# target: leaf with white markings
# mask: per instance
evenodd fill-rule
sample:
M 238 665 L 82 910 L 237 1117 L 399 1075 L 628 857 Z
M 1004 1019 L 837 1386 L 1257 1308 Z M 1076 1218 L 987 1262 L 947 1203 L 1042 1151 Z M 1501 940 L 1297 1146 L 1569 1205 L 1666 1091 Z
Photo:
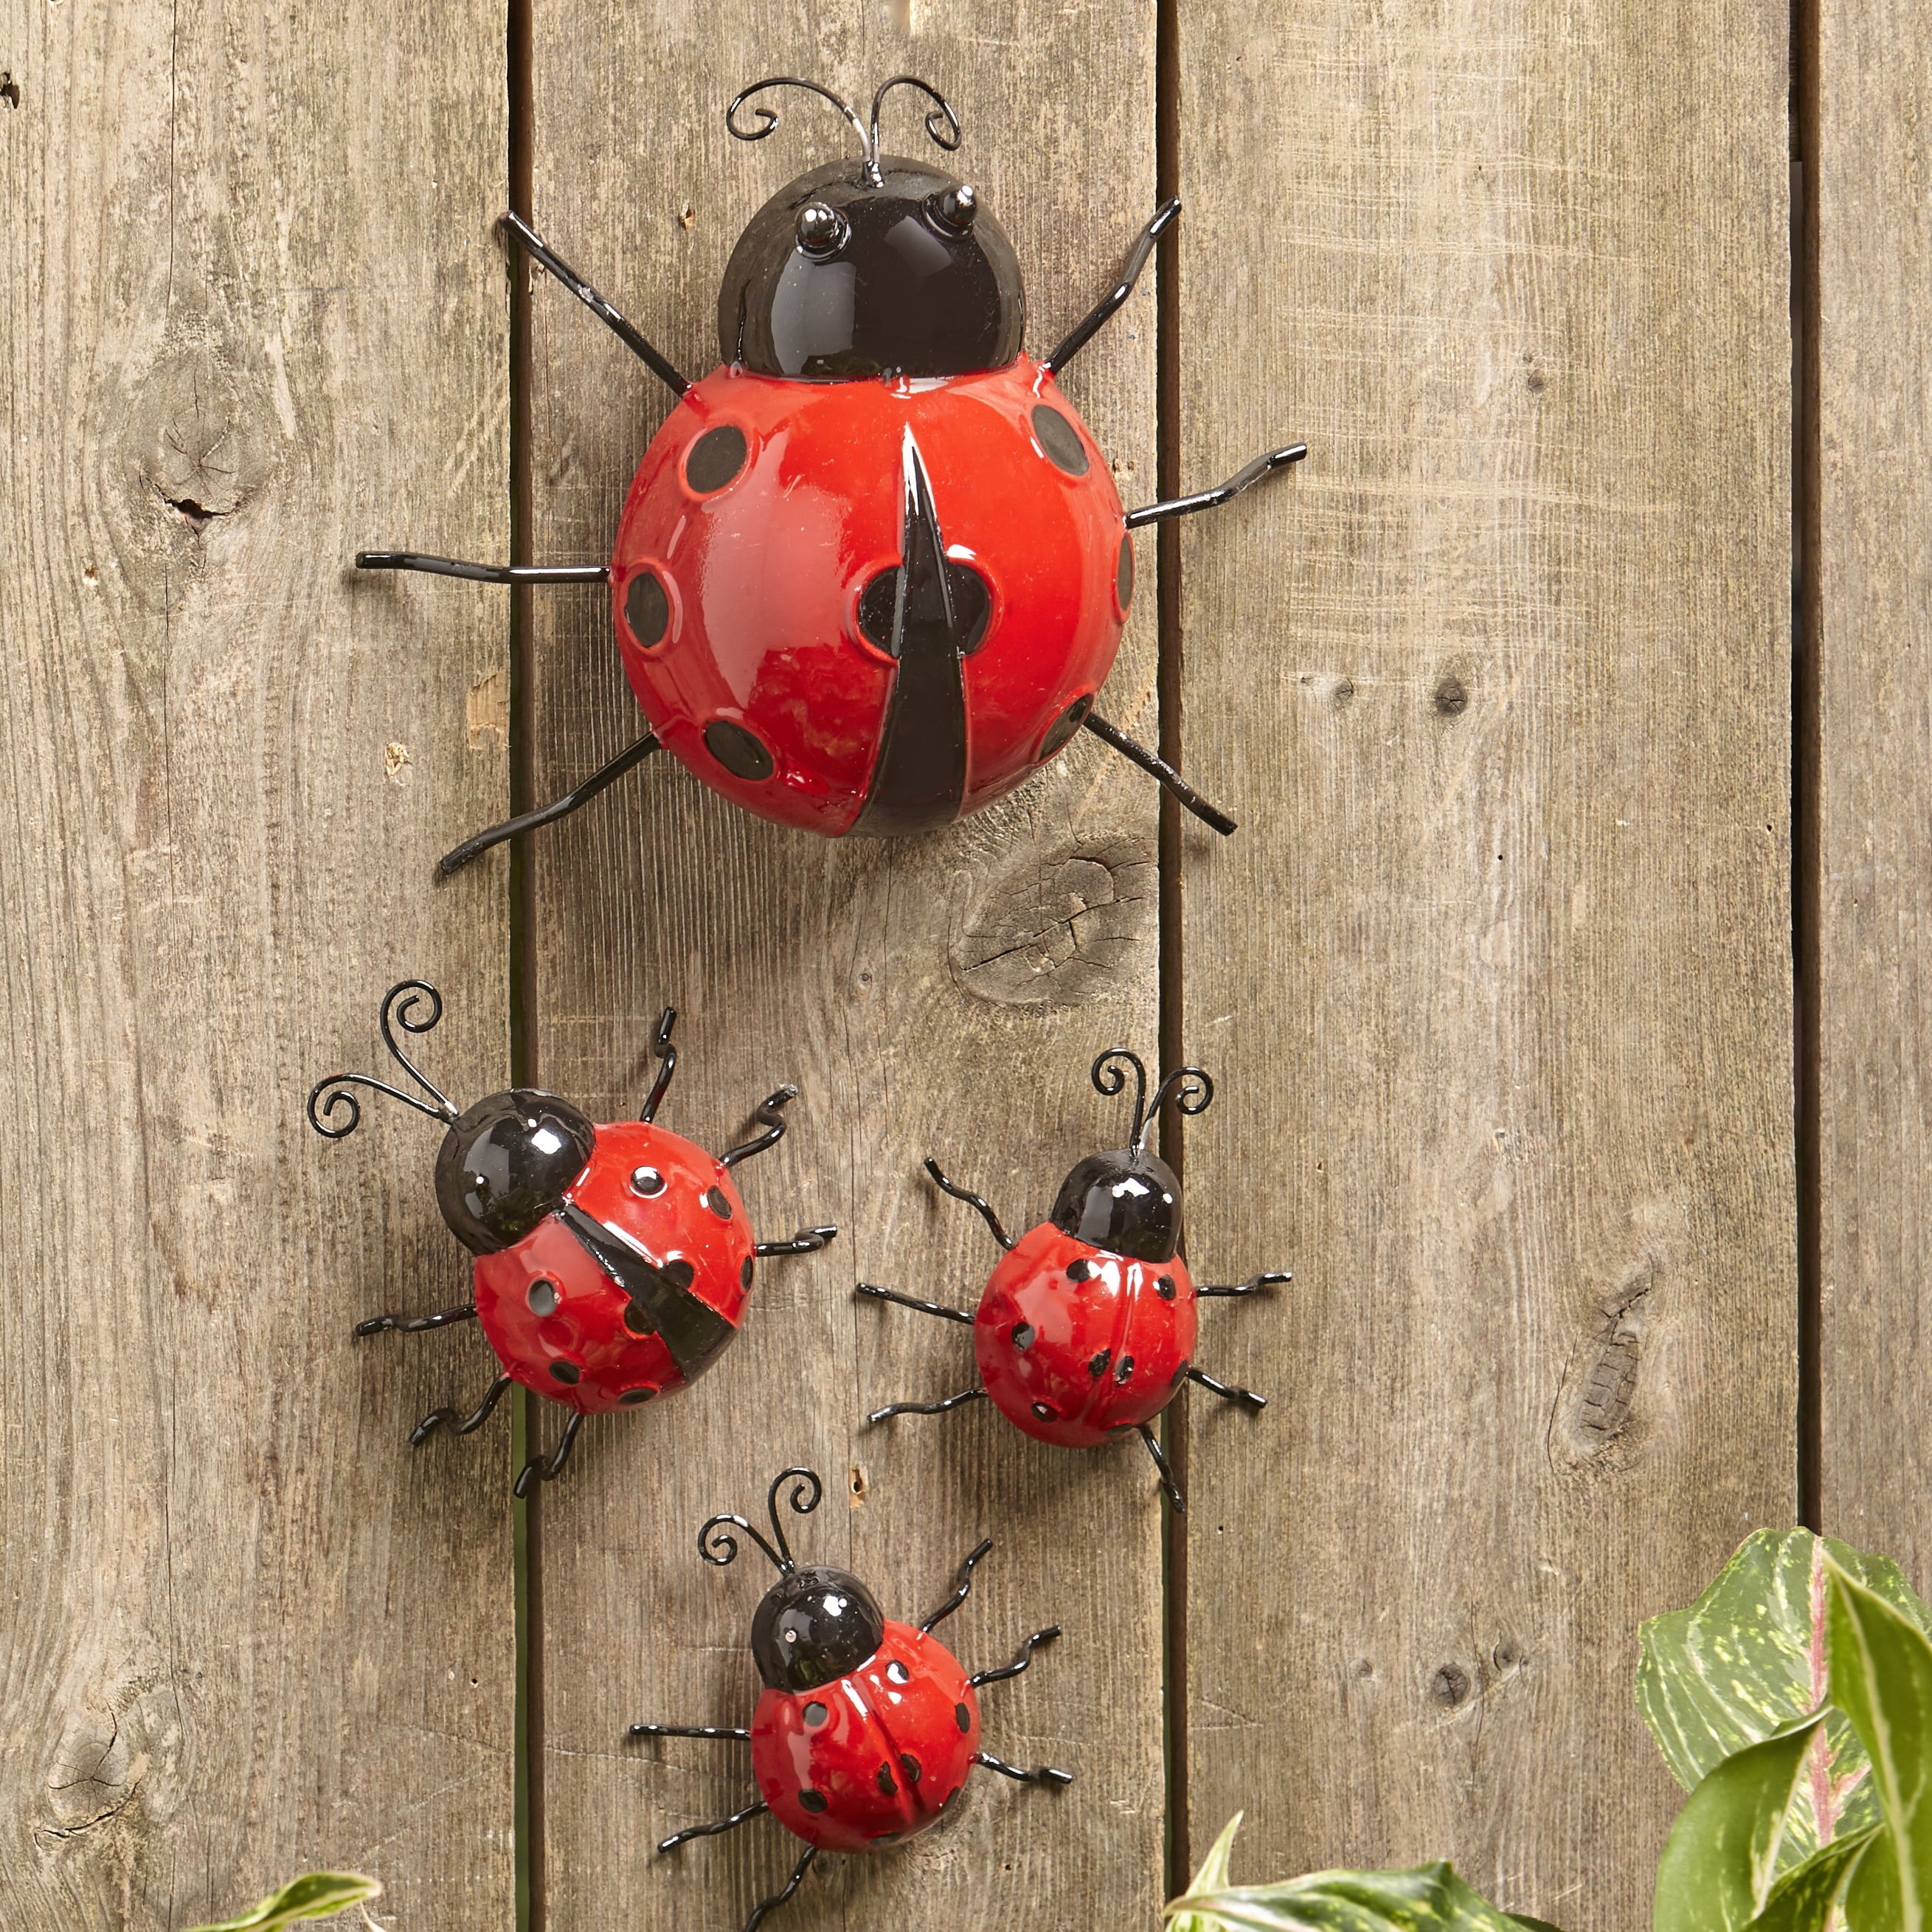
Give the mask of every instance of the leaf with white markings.
M 1825 1694 L 1827 1557 L 1922 1630 L 1932 1627 L 1932 1618 L 1894 1564 L 1802 1530 L 1754 1532 L 1702 1594 L 1688 1609 L 1653 1618 L 1643 1625 L 1636 1690 L 1640 1708 L 1674 1775 L 1690 1790 L 1725 1759 L 1786 1730 L 1817 1708 Z M 1821 1741 L 1816 1742 L 1779 1848 L 1777 1870 L 1790 1870 L 1838 1834 L 1862 1832 L 1879 1821 L 1864 1750 L 1844 1712 L 1829 1712 Z
M 378 1881 L 358 1874 L 315 1872 L 297 1877 L 242 1915 L 216 1924 L 194 1928 L 192 1932 L 274 1932 L 298 1922 L 328 1917 L 380 1894 L 382 1888 Z

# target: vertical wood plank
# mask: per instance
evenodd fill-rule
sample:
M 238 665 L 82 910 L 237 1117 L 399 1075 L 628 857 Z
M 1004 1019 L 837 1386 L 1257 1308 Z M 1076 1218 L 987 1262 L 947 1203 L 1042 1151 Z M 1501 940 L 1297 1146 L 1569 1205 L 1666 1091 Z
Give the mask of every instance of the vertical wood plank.
M 1305 431 L 1314 454 L 1298 478 L 1188 527 L 1184 544 L 1186 752 L 1196 778 L 1246 816 L 1238 840 L 1187 844 L 1186 1044 L 1222 1078 L 1222 1100 L 1186 1136 L 1194 1270 L 1209 1279 L 1292 1264 L 1298 1283 L 1274 1308 L 1230 1309 L 1205 1324 L 1203 1364 L 1275 1398 L 1258 1425 L 1190 1394 L 1190 1830 L 1197 1856 L 1231 1811 L 1248 1809 L 1240 1874 L 1448 1857 L 1499 1902 L 1582 1929 L 1637 1924 L 1675 1795 L 1630 1698 L 1638 1620 L 1689 1598 L 1750 1528 L 1792 1517 L 1795 1293 L 1787 866 L 1790 554 L 1785 10 L 1742 0 L 1672 15 L 1612 0 L 1469 0 L 1420 9 L 1226 1 L 1181 12 L 1183 454 L 1188 479 L 1214 478 L 1283 432 Z
M 1932 630 L 1931 331 L 1926 293 L 1932 260 L 1932 140 L 1925 112 L 1932 83 L 1932 34 L 1918 10 L 1886 3 L 1854 8 L 1826 0 L 1816 9 L 1817 112 L 1810 180 L 1817 231 L 1818 551 L 1814 600 L 1818 722 L 1817 1120 L 1821 1292 L 1820 1468 L 1822 1526 L 1831 1533 L 1893 1555 L 1923 1584 L 1932 1574 L 1932 1519 L 1925 1506 L 1932 1453 L 1902 1421 L 1924 1387 L 1932 1348 L 1926 1317 L 1928 1070 L 1932 1062 L 1924 959 L 1932 872 L 1924 832 L 1931 728 L 1922 661 Z
M 634 1112 L 649 1078 L 646 1040 L 661 1005 L 677 1005 L 683 1055 L 666 1121 L 718 1148 L 780 1080 L 801 1085 L 788 1139 L 746 1174 L 761 1234 L 825 1216 L 844 1231 L 822 1258 L 766 1263 L 743 1338 L 694 1391 L 586 1429 L 574 1470 L 542 1498 L 548 1894 L 551 1932 L 622 1924 L 735 1929 L 788 1872 L 798 1847 L 770 1820 L 656 1862 L 640 1852 L 666 1832 L 737 1809 L 753 1790 L 742 1747 L 623 1741 L 627 1720 L 746 1723 L 757 1690 L 746 1643 L 762 1578 L 702 1564 L 693 1538 L 710 1513 L 758 1508 L 776 1469 L 803 1460 L 825 1472 L 830 1498 L 795 1540 L 868 1576 L 892 1614 L 929 1609 L 982 1533 L 997 1546 L 947 1638 L 976 1666 L 1004 1658 L 1026 1628 L 1058 1619 L 1067 1634 L 1026 1678 L 988 1690 L 986 1747 L 1010 1759 L 1068 1763 L 1079 1781 L 1058 1795 L 976 1777 L 962 1816 L 890 1856 L 823 1862 L 784 1921 L 798 1931 L 856 1918 L 910 1928 L 1084 1924 L 1102 1896 L 1126 1922 L 1156 1904 L 1162 1825 L 1159 1514 L 1149 1471 L 1127 1453 L 1080 1458 L 1037 1449 L 983 1412 L 862 1430 L 864 1408 L 964 1386 L 971 1356 L 958 1331 L 852 1298 L 854 1277 L 903 1282 L 970 1306 L 994 1256 L 981 1226 L 920 1177 L 920 1158 L 940 1154 L 1022 1224 L 1042 1216 L 1060 1174 L 1101 1131 L 1102 1104 L 1084 1085 L 1094 1054 L 1120 1040 L 1154 1047 L 1155 801 L 1144 782 L 1083 743 L 1052 773 L 967 826 L 910 842 L 830 844 L 759 824 L 718 804 L 666 760 L 551 836 L 536 855 L 540 1074 L 546 1084 L 614 1112 Z M 840 124 L 800 96 L 765 146 L 730 142 L 722 111 L 739 88 L 768 73 L 804 74 L 867 100 L 879 80 L 909 70 L 943 87 L 966 122 L 962 166 L 1012 234 L 1028 274 L 1036 352 L 1096 298 L 1154 200 L 1154 8 L 1138 1 L 1049 16 L 1004 3 L 962 19 L 854 1 L 782 13 L 733 0 L 579 20 L 545 10 L 537 19 L 535 214 L 538 224 L 689 373 L 714 362 L 716 288 L 733 241 L 753 210 L 796 172 L 839 152 Z M 536 554 L 598 560 L 666 395 L 554 287 L 536 289 Z M 563 592 L 539 604 L 536 644 L 540 796 L 571 784 L 639 730 L 599 598 Z M 1130 495 L 1152 493 L 1154 312 L 1150 286 L 1073 370 L 1070 387 Z M 1145 596 L 1107 696 L 1124 727 L 1153 733 L 1152 599 Z M 913 152 L 923 137 L 901 100 L 887 148 Z
M 504 269 L 488 226 L 504 190 L 501 22 L 494 6 L 440 7 L 433 22 L 373 0 L 315 11 L 216 0 L 137 8 L 16 2 L 5 9 L 0 148 L 7 258 L 0 324 L 0 637 L 4 637 L 4 1006 L 11 1120 L 0 1156 L 0 1920 L 25 1932 L 178 1926 L 232 1912 L 308 1863 L 370 1869 L 411 1928 L 507 1924 L 511 1905 L 512 1654 L 506 1448 L 410 1452 L 412 1420 L 483 1373 L 476 1340 L 352 1346 L 350 1324 L 384 1305 L 447 1306 L 464 1278 L 427 1186 L 434 1139 L 413 1114 L 326 1148 L 302 1119 L 308 1084 L 334 1066 L 376 1064 L 375 1002 L 406 971 L 442 980 L 453 1011 L 427 1057 L 458 1091 L 500 1080 L 506 1059 L 501 886 L 482 880 L 432 891 L 433 854 L 504 800 L 502 618 L 480 600 L 352 578 L 352 550 L 386 536 L 489 555 L 506 541 Z

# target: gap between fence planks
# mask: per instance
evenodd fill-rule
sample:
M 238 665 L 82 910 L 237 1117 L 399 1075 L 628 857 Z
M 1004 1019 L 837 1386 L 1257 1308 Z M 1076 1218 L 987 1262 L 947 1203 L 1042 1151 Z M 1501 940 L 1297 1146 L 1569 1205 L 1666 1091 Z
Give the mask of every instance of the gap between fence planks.
M 1234 0 L 1181 13 L 1183 452 L 1190 478 L 1293 431 L 1312 452 L 1299 481 L 1184 537 L 1185 754 L 1196 779 L 1246 819 L 1239 845 L 1187 840 L 1185 1045 L 1222 1083 L 1217 1107 L 1186 1131 L 1192 1267 L 1209 1277 L 1292 1265 L 1298 1280 L 1276 1311 L 1229 1312 L 1204 1324 L 1202 1363 L 1275 1399 L 1260 1424 L 1190 1397 L 1190 1833 L 1196 1857 L 1234 1809 L 1248 1810 L 1236 1876 L 1449 1856 L 1480 1890 L 1580 1932 L 1646 1924 L 1654 1859 L 1677 1798 L 1631 1702 L 1638 1620 L 1691 1598 L 1749 1528 L 1793 1518 L 1795 1293 L 1788 898 L 1790 496 L 1784 9 L 1730 0 L 1658 34 L 1652 12 L 1610 0 L 1538 8 L 1506 0 L 1401 17 Z
M 439 980 L 452 1008 L 424 1057 L 458 1094 L 497 1084 L 506 1065 L 502 892 L 485 880 L 433 889 L 433 855 L 504 802 L 504 745 L 486 724 L 506 663 L 501 613 L 436 586 L 354 581 L 351 553 L 385 536 L 487 556 L 506 542 L 504 268 L 488 224 L 504 191 L 500 16 L 458 4 L 419 33 L 386 8 L 118 9 L 76 1 L 9 10 L 0 140 L 8 260 L 0 322 L 0 619 L 6 675 L 4 993 L 12 1117 L 0 1163 L 0 1921 L 22 1932 L 175 1928 L 235 1912 L 306 1864 L 373 1868 L 410 1932 L 508 1924 L 513 1689 L 506 1439 L 408 1449 L 415 1417 L 476 1382 L 487 1359 L 473 1334 L 351 1346 L 358 1316 L 458 1300 L 466 1273 L 428 1187 L 435 1134 L 412 1114 L 326 1148 L 302 1117 L 309 1083 L 338 1066 L 375 1066 L 380 995 L 410 971 Z
M 633 1112 L 649 1080 L 646 1043 L 661 1006 L 677 1005 L 682 1056 L 664 1122 L 717 1148 L 781 1080 L 802 1088 L 783 1148 L 744 1172 L 761 1237 L 824 1217 L 843 1231 L 822 1257 L 764 1263 L 743 1339 L 690 1394 L 586 1428 L 570 1478 L 543 1496 L 545 1882 L 553 1932 L 616 1924 L 736 1930 L 754 1900 L 777 1890 L 798 1849 L 769 1819 L 656 1860 L 646 1848 L 669 1832 L 738 1809 L 753 1792 L 746 1751 L 705 1742 L 626 1742 L 628 1720 L 745 1724 L 757 1691 L 745 1640 L 764 1580 L 755 1562 L 720 1571 L 698 1560 L 694 1531 L 715 1510 L 754 1511 L 779 1467 L 808 1461 L 827 1478 L 829 1499 L 794 1543 L 866 1575 L 891 1616 L 928 1609 L 981 1534 L 995 1543 L 946 1639 L 974 1666 L 1006 1658 L 1024 1630 L 1058 1621 L 1066 1634 L 1025 1677 L 987 1690 L 986 1748 L 1010 1760 L 1064 1762 L 1078 1781 L 1058 1793 L 976 1775 L 963 1815 L 890 1856 L 823 1861 L 781 1921 L 792 1932 L 849 1922 L 912 1928 L 1088 1924 L 1100 1899 L 1120 1923 L 1148 1922 L 1160 1900 L 1162 1817 L 1160 1520 L 1152 1472 L 1137 1445 L 1080 1457 L 1033 1446 L 984 1408 L 863 1430 L 864 1408 L 962 1388 L 974 1372 L 960 1330 L 852 1297 L 861 1275 L 970 1306 L 996 1253 L 975 1216 L 932 1189 L 918 1163 L 934 1153 L 1022 1226 L 1042 1217 L 1064 1171 L 1118 1124 L 1085 1082 L 1095 1053 L 1117 1042 L 1156 1052 L 1154 788 L 1099 746 L 1082 742 L 1048 776 L 962 828 L 913 841 L 827 842 L 763 826 L 710 797 L 669 759 L 656 760 L 537 849 L 534 949 L 539 1077 L 600 1110 Z M 728 139 L 722 111 L 739 89 L 767 74 L 804 74 L 866 100 L 880 80 L 910 70 L 943 88 L 965 123 L 958 168 L 1011 232 L 1027 276 L 1036 354 L 1096 299 L 1155 200 L 1153 5 L 1044 15 L 1012 2 L 904 37 L 872 5 L 842 0 L 798 24 L 737 0 L 582 18 L 540 9 L 536 23 L 535 220 L 691 376 L 716 363 L 716 289 L 733 242 L 755 208 L 799 172 L 844 151 L 844 125 L 822 102 L 779 95 L 780 128 L 756 146 Z M 660 386 L 554 285 L 534 290 L 533 556 L 603 558 L 633 469 L 670 400 Z M 538 796 L 574 783 L 639 729 L 602 596 L 561 591 L 537 602 L 534 639 Z M 1154 496 L 1154 292 L 1151 277 L 1068 382 L 1131 502 Z M 1123 728 L 1154 736 L 1153 544 L 1144 544 L 1143 593 L 1106 704 Z M 887 151 L 930 153 L 908 100 L 888 106 Z

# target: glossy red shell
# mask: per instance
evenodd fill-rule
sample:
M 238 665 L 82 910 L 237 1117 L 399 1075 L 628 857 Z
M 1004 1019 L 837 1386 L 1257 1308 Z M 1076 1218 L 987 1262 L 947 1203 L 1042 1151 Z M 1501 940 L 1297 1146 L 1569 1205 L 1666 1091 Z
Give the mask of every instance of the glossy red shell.
M 656 1334 L 637 1335 L 625 1325 L 629 1295 L 606 1275 L 567 1226 L 553 1214 L 512 1248 L 476 1258 L 473 1280 L 479 1323 L 505 1370 L 516 1380 L 548 1398 L 586 1414 L 635 1404 L 686 1384 L 665 1342 Z M 706 1150 L 662 1127 L 638 1121 L 598 1125 L 591 1160 L 564 1198 L 634 1240 L 656 1266 L 686 1259 L 695 1270 L 689 1289 L 736 1328 L 747 1298 L 755 1238 L 728 1168 Z M 631 1176 L 641 1168 L 655 1168 L 667 1184 L 649 1198 L 633 1190 Z M 540 1281 L 549 1283 L 556 1295 L 554 1311 L 541 1315 L 531 1306 L 531 1291 Z M 560 1363 L 579 1371 L 574 1384 L 558 1379 L 552 1365 Z M 721 1217 L 704 1198 L 713 1190 L 730 1211 Z
M 1029 1436 L 1062 1447 L 1090 1447 L 1157 1414 L 1172 1398 L 1194 1354 L 1197 1335 L 1196 1292 L 1181 1260 L 1148 1264 L 1106 1252 L 1043 1222 L 1023 1236 L 994 1270 L 980 1300 L 974 1328 L 976 1357 L 987 1393 L 1001 1413 Z
M 1131 590 L 1131 560 L 1120 570 L 1124 514 L 1106 460 L 1050 374 L 1024 355 L 1006 368 L 950 378 L 800 382 L 721 367 L 688 390 L 653 440 L 632 482 L 610 566 L 614 616 L 626 675 L 657 736 L 706 784 L 761 817 L 832 836 L 845 833 L 859 816 L 878 754 L 895 669 L 892 657 L 861 637 L 856 608 L 866 583 L 902 560 L 903 439 L 916 439 L 949 556 L 970 563 L 989 584 L 993 603 L 984 641 L 963 659 L 968 754 L 962 817 L 1002 796 L 1040 766 L 1045 735 L 1075 700 L 1096 693 L 1113 664 L 1125 615 L 1116 573 Z M 707 493 L 692 487 L 686 460 L 699 436 L 728 424 L 746 438 L 746 459 L 728 483 Z M 771 754 L 770 776 L 748 778 L 728 770 L 705 745 L 705 730 L 720 719 L 751 730 Z M 643 645 L 626 622 L 627 599 L 640 572 L 656 574 L 668 611 L 658 642 Z M 1042 405 L 1066 419 L 1088 460 L 1084 474 L 1070 475 L 1045 453 L 1033 422 Z
M 964 1785 L 978 1749 L 980 1731 L 977 1696 L 959 1662 L 936 1637 L 888 1619 L 879 1650 L 860 1669 L 818 1690 L 799 1694 L 767 1688 L 760 1696 L 751 1725 L 753 1767 L 760 1796 L 787 1828 L 808 1843 L 828 1850 L 860 1853 L 902 1840 L 932 1825 Z M 824 1801 L 819 1809 L 802 1802 L 813 1795 Z

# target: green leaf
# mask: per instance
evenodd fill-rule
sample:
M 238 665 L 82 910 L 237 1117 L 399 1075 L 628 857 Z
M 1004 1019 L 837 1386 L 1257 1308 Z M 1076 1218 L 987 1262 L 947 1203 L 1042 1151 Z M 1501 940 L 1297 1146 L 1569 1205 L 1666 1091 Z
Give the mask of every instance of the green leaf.
M 1760 1915 L 1750 1923 L 1749 1932 L 1830 1932 L 1834 1911 L 1843 1913 L 1846 1890 L 1868 1848 L 1886 1829 L 1880 1825 L 1852 1835 L 1842 1835 L 1778 1880 Z M 1854 1932 L 1859 1932 L 1860 1922 L 1853 1922 Z M 1883 1928 L 1871 1928 L 1870 1932 L 1883 1932 Z
M 1846 1891 L 1846 1917 L 1853 1925 L 1894 1925 L 1899 1932 L 1922 1932 L 1932 1909 L 1932 1642 L 1899 1610 L 1834 1563 L 1829 1563 L 1828 1648 L 1831 1695 L 1850 1720 L 1866 1750 L 1888 1831 L 1862 1860 Z
M 1190 1882 L 1188 1895 L 1220 1891 L 1228 1885 L 1233 1840 L 1244 1820 L 1244 1814 L 1238 1811 L 1230 1818 Z M 1214 1932 L 1210 1922 L 1190 1910 L 1170 1919 L 1171 1932 Z
M 1516 1919 L 1484 1901 L 1464 1883 L 1446 1862 L 1404 1872 L 1322 1872 L 1274 1884 L 1190 1891 L 1168 1906 L 1168 1914 L 1184 1913 L 1214 1928 L 1234 1928 L 1234 1932 L 1506 1932 L 1539 1922 Z
M 318 1872 L 298 1876 L 243 1914 L 218 1924 L 194 1928 L 192 1932 L 272 1932 L 300 1922 L 331 1916 L 352 1905 L 379 1895 L 382 1888 L 377 1880 L 357 1874 Z
M 1821 1719 L 1749 1748 L 1724 1760 L 1702 1779 L 1677 1816 L 1657 1870 L 1654 1904 L 1654 1932 L 1739 1932 L 1759 1914 L 1771 1892 L 1794 1806 L 1801 1801 L 1807 1758 L 1823 1722 Z
M 1824 1567 L 1827 1557 L 1923 1630 L 1932 1628 L 1932 1615 L 1912 1592 L 1897 1565 L 1802 1530 L 1754 1532 L 1693 1606 L 1651 1620 L 1643 1626 L 1636 1688 L 1638 1705 L 1675 1777 L 1690 1790 L 1723 1760 L 1786 1730 L 1817 1708 L 1826 1685 Z M 1844 1713 L 1828 1714 L 1826 1738 L 1785 1834 L 1780 1864 L 1792 1868 L 1820 1845 L 1816 1798 L 1822 1795 L 1830 1828 L 1822 1836 L 1868 1830 L 1880 1816 L 1863 1748 Z

